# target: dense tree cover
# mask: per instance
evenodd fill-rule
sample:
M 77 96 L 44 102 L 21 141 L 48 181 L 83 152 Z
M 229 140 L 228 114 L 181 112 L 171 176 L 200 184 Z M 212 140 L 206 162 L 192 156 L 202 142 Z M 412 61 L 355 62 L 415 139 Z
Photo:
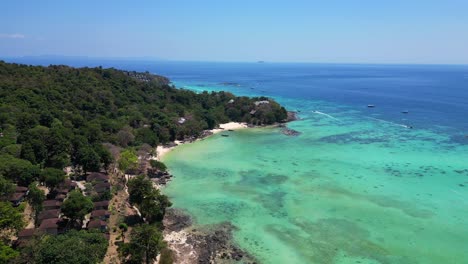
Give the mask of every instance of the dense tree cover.
M 19 255 L 19 252 L 6 245 L 1 241 L 0 242 L 0 264 L 7 263 L 8 263 Z
M 150 180 L 146 179 L 144 175 L 140 175 L 128 181 L 127 186 L 128 186 L 129 198 L 129 202 L 132 204 L 137 204 L 135 205 L 141 204 L 145 196 L 148 194 L 153 190 L 153 186 Z
M 142 215 L 148 223 L 152 223 L 161 222 L 163 218 L 166 211 L 166 208 L 172 205 L 167 196 L 161 194 L 159 190 L 153 188 L 151 181 L 147 179 L 144 175 L 139 175 L 141 176 L 136 177 L 128 182 L 128 186 L 129 198 L 130 203 L 136 205 L 139 209 Z
M 189 135 L 199 134 L 203 129 L 213 129 L 217 124 L 230 121 L 242 121 L 257 124 L 269 124 L 286 119 L 286 110 L 271 100 L 269 104 L 255 105 L 254 101 L 267 100 L 267 98 L 258 98 L 236 97 L 228 92 L 196 93 L 171 87 L 166 79 L 158 78 L 139 80 L 122 71 L 113 69 L 91 68 L 78 69 L 65 66 L 29 66 L 0 62 L 0 125 L 4 135 L 0 140 L 0 149 L 8 145 L 21 144 L 20 156 L 36 165 L 60 168 L 70 163 L 81 164 L 83 158 L 96 155 L 103 157 L 98 149 L 101 142 L 110 142 L 124 147 L 143 143 L 147 143 L 153 146 Z M 186 122 L 178 122 L 183 117 Z M 251 114 L 252 109 L 257 111 Z
M 126 172 L 124 171 L 135 169 L 138 165 L 138 158 L 135 151 L 131 149 L 126 149 L 120 153 L 120 157 L 118 162 L 118 166 L 120 170 Z
M 122 262 L 129 264 L 154 263 L 154 261 L 161 250 L 167 246 L 164 241 L 161 233 L 156 226 L 148 224 L 143 224 L 132 229 L 130 236 L 130 242 L 120 245 L 118 249 Z
M 45 199 L 46 198 L 45 193 L 43 190 L 39 189 L 35 183 L 31 183 L 29 187 L 29 192 L 27 198 L 27 200 L 31 206 L 32 210 L 33 210 L 35 223 L 37 224 L 38 217 L 39 213 L 43 210 L 43 206 L 42 204 Z
M 148 223 L 154 223 L 162 221 L 166 211 L 166 207 L 167 208 L 173 205 L 172 204 L 166 195 L 162 195 L 158 189 L 154 189 L 146 195 L 139 206 L 140 211 Z
M 4 155 L 0 155 L 0 175 L 3 175 L 4 178 L 23 186 L 27 186 L 36 179 L 37 179 L 40 173 L 40 168 L 32 164 L 29 161 L 17 158 L 7 154 L 2 154 Z
M 15 233 L 22 229 L 25 224 L 23 220 L 22 212 L 21 210 L 25 208 L 18 207 L 14 208 L 10 202 L 0 202 L 0 240 L 8 241 L 10 235 Z
M 76 190 L 69 193 L 68 198 L 64 202 L 61 207 L 61 211 L 64 215 L 70 219 L 73 224 L 75 220 L 78 220 L 81 226 L 82 223 L 86 214 L 90 213 L 93 209 L 94 206 L 92 201 L 89 197 L 85 196 L 79 191 Z
M 57 169 L 53 168 L 46 168 L 41 171 L 40 176 L 40 180 L 50 189 L 48 190 L 52 191 L 59 186 L 58 185 L 64 181 L 66 176 L 64 171 L 62 170 Z
M 8 200 L 8 197 L 15 191 L 15 187 L 13 183 L 2 176 L 0 174 L 0 201 L 4 201 Z
M 21 251 L 21 255 L 16 259 L 14 263 L 25 263 L 47 264 L 51 263 L 64 264 L 90 264 L 101 263 L 107 250 L 108 242 L 105 238 L 102 233 L 98 232 L 77 231 L 73 230 L 62 235 L 54 236 L 45 235 L 45 236 L 30 240 Z

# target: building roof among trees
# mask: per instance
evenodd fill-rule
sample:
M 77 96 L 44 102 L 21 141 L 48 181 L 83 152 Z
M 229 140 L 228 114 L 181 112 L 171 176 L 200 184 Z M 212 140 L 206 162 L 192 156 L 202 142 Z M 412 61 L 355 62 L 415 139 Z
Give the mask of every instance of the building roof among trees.
M 109 176 L 106 174 L 98 172 L 92 172 L 87 176 L 86 181 L 90 182 L 93 181 L 107 181 L 109 180 Z
M 43 206 L 46 207 L 56 206 L 59 207 L 62 205 L 62 202 L 55 200 L 46 200 L 43 202 Z
M 107 223 L 104 221 L 97 219 L 95 220 L 91 220 L 88 224 L 88 229 L 102 228 L 103 227 L 107 226 Z
M 108 207 L 109 205 L 109 201 L 100 201 L 98 202 L 94 202 L 94 208 L 101 207 Z
M 23 198 L 24 198 L 25 194 L 26 193 L 18 192 L 13 194 L 10 197 L 10 201 L 13 202 L 20 200 Z
M 49 229 L 58 228 L 58 224 L 60 220 L 59 218 L 52 218 L 50 219 L 46 219 L 42 221 L 40 226 L 39 229 Z
M 33 236 L 36 230 L 33 228 L 27 228 L 29 229 L 24 229 L 18 233 L 18 238 L 25 238 Z
M 99 209 L 101 210 L 95 210 L 91 212 L 91 218 L 97 217 L 106 216 L 110 215 L 110 212 L 109 211 L 104 209 Z
M 47 219 L 58 218 L 59 214 L 60 214 L 60 210 L 58 209 L 54 209 L 50 210 L 47 210 L 43 211 L 39 214 L 38 219 L 40 221 Z
M 16 186 L 15 191 L 16 192 L 21 192 L 26 193 L 28 190 L 28 188 L 23 186 Z

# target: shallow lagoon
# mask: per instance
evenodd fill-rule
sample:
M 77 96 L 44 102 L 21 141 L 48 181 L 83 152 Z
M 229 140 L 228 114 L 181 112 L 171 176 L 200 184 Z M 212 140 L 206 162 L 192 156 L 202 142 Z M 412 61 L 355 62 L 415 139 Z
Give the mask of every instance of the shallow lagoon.
M 281 134 L 279 128 L 249 129 L 230 133 L 230 137 L 214 136 L 195 143 L 178 147 L 164 158 L 175 178 L 164 191 L 171 197 L 175 207 L 187 210 L 194 218 L 197 226 L 229 221 L 238 228 L 233 235 L 240 246 L 256 256 L 263 263 L 468 263 L 468 225 L 468 146 L 445 134 L 423 129 L 409 129 L 400 124 L 374 118 L 370 115 L 364 119 L 361 112 L 327 103 L 283 98 L 281 102 L 290 107 L 300 105 L 303 120 L 290 123 L 290 127 L 303 133 L 297 137 L 289 137 Z M 316 108 L 328 115 L 316 113 Z

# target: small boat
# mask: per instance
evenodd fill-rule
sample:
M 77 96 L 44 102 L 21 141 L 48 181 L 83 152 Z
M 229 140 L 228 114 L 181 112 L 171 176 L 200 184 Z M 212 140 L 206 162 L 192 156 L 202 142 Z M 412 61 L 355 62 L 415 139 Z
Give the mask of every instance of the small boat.
M 229 137 L 229 135 L 225 134 L 220 135 L 224 137 Z
M 400 113 L 407 114 L 410 112 L 408 110 L 405 110 Z
M 370 104 L 366 106 L 369 108 L 374 108 L 376 106 L 372 104 Z

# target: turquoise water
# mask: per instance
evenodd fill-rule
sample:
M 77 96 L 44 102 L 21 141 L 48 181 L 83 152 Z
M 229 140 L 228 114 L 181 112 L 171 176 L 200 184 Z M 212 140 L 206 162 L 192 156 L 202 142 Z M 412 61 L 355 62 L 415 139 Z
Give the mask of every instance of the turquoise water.
M 378 119 L 349 107 L 318 101 L 277 97 L 281 102 L 290 108 L 300 106 L 303 120 L 290 123 L 289 127 L 302 132 L 299 137 L 289 137 L 281 134 L 278 128 L 250 129 L 230 133 L 230 137 L 214 136 L 199 142 L 178 147 L 164 158 L 175 178 L 164 191 L 171 197 L 175 207 L 187 210 L 194 218 L 197 226 L 229 221 L 238 228 L 234 233 L 235 240 L 241 247 L 254 255 L 263 263 L 468 263 L 468 162 L 468 146 L 460 143 L 448 134 L 432 130 L 410 129 L 398 123 Z M 316 108 L 327 114 L 315 113 Z

